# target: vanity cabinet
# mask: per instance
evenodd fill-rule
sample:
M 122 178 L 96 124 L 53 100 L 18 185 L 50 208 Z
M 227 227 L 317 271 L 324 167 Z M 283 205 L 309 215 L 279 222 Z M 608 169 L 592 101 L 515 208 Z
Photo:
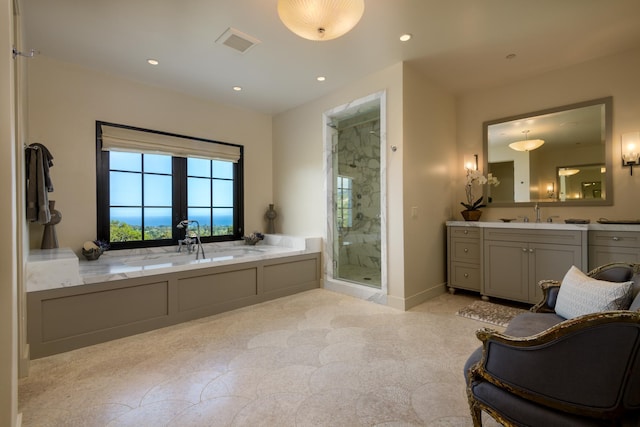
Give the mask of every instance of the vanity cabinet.
M 471 290 L 481 292 L 481 229 L 479 228 L 460 226 L 462 227 L 447 227 L 448 243 L 448 282 L 451 293 L 457 288 Z
M 572 265 L 582 270 L 586 265 L 586 232 L 569 230 L 484 228 L 483 233 L 483 277 L 481 294 L 489 296 L 530 303 L 541 301 L 542 293 L 538 285 L 539 281 L 545 279 L 561 280 Z
M 589 230 L 589 244 L 588 248 L 589 254 L 589 270 L 608 263 L 615 262 L 619 262 L 640 263 L 640 231 L 615 231 Z

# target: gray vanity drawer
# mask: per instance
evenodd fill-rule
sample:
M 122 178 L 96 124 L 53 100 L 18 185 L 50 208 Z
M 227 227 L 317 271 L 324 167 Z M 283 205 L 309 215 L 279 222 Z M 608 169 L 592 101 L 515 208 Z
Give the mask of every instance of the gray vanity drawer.
M 450 232 L 451 238 L 459 238 L 457 237 L 466 238 L 479 238 L 481 233 L 481 228 L 477 227 L 450 227 Z
M 572 230 L 534 229 L 530 230 L 516 229 L 492 228 L 484 228 L 484 240 L 518 242 L 555 244 L 572 245 L 581 245 L 583 232 Z
M 626 231 L 605 231 L 593 230 L 589 232 L 589 246 L 598 245 L 616 247 L 625 247 L 640 248 L 640 232 Z
M 451 239 L 451 251 L 452 259 L 457 261 L 480 263 L 480 245 L 479 240 L 465 239 Z
M 480 266 L 473 266 L 469 264 L 459 263 L 453 262 L 455 263 L 451 263 L 451 274 L 449 286 L 455 288 L 461 288 L 471 290 L 480 291 L 481 279 Z

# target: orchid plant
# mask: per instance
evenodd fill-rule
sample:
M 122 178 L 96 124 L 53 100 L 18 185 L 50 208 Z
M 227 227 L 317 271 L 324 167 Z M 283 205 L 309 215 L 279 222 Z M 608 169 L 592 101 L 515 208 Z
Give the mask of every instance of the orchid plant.
M 486 177 L 477 170 L 468 168 L 467 170 L 465 190 L 467 201 L 460 204 L 470 211 L 478 210 L 486 205 L 482 203 L 483 201 L 483 196 L 474 201 L 473 188 L 474 185 L 482 185 L 487 184 L 496 186 L 500 184 L 499 180 L 490 173 Z

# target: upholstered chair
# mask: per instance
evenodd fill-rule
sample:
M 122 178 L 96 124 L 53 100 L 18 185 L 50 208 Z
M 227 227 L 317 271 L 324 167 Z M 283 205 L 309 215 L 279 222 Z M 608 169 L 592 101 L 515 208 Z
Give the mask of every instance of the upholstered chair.
M 484 327 L 476 335 L 483 344 L 470 357 L 465 366 L 468 398 L 474 426 L 482 426 L 481 414 L 483 410 L 505 426 L 633 426 L 640 427 L 640 315 L 639 276 L 640 266 L 636 264 L 616 263 L 595 269 L 587 274 L 590 278 L 620 284 L 626 281 L 632 303 L 627 310 L 611 310 L 587 314 L 568 319 L 554 312 L 561 283 L 556 281 L 543 281 L 544 300 L 525 313 L 512 320 L 503 334 Z

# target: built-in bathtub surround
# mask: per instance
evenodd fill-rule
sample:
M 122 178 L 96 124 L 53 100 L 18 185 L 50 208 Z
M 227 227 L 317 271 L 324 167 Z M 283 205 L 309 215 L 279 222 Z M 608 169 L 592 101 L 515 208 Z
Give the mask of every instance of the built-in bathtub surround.
M 75 255 L 77 280 L 61 280 L 64 275 L 51 275 L 50 280 L 38 280 L 28 284 L 27 300 L 28 316 L 28 336 L 32 358 L 37 358 L 191 320 L 320 287 L 321 257 L 321 239 L 268 235 L 258 246 L 247 246 L 241 241 L 205 245 L 205 259 L 196 259 L 195 254 L 177 253 L 175 247 L 135 250 L 109 251 L 96 261 L 78 261 Z
M 107 251 L 96 261 L 80 260 L 70 248 L 31 251 L 27 264 L 27 292 L 96 283 L 183 271 L 255 261 L 302 254 L 320 252 L 322 243 L 320 238 L 309 238 L 281 235 L 266 235 L 264 240 L 259 244 L 251 247 L 245 246 L 243 241 L 203 244 L 206 258 L 196 260 L 195 254 L 177 253 L 176 246 L 111 251 Z
M 54 249 L 38 249 L 30 251 L 26 266 L 26 272 L 27 292 L 34 290 L 43 290 L 66 286 L 72 286 L 83 283 L 79 273 L 79 260 L 75 253 L 69 248 L 56 248 Z

